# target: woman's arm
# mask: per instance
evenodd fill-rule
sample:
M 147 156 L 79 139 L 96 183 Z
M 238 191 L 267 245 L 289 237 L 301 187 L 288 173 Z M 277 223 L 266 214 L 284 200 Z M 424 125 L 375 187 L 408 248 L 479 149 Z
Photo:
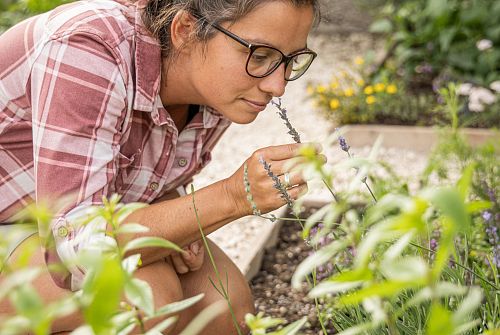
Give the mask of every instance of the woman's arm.
M 127 217 L 126 221 L 142 224 L 150 229 L 147 233 L 135 236 L 156 236 L 164 238 L 182 247 L 201 238 L 194 208 L 192 194 L 177 198 L 159 202 L 147 207 L 139 209 Z M 196 191 L 194 195 L 196 207 L 201 225 L 205 234 L 209 234 L 227 223 L 253 213 L 250 204 L 246 198 L 243 180 L 243 165 L 231 177 L 215 183 Z M 261 211 L 265 213 L 280 207 L 285 203 L 278 191 L 274 188 L 273 181 L 269 177 L 259 161 L 260 156 L 271 163 L 273 172 L 278 176 L 285 172 L 285 164 L 298 155 L 299 144 L 290 144 L 259 149 L 246 161 L 248 168 L 248 176 L 254 200 Z M 139 251 L 144 265 L 154 262 L 171 254 L 174 250 L 154 248 L 146 248 Z M 296 175 L 292 183 L 297 186 L 289 190 L 290 196 L 294 199 L 307 190 L 307 185 L 301 175 Z M 129 240 L 130 236 L 119 238 L 119 243 Z

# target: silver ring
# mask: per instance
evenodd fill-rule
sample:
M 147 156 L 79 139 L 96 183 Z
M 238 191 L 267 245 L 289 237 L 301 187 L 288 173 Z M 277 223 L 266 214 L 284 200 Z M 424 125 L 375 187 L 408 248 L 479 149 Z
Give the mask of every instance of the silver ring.
M 284 186 L 286 188 L 290 187 L 290 175 L 287 171 L 284 175 L 283 187 Z

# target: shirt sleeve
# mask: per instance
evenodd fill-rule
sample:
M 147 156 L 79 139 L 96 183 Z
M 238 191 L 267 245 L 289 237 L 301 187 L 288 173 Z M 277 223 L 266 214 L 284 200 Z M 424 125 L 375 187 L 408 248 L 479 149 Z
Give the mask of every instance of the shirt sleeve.
M 101 221 L 83 225 L 76 223 L 90 205 L 102 203 L 102 196 L 108 194 L 108 189 L 117 171 L 115 159 L 119 151 L 120 131 L 126 114 L 127 104 L 125 80 L 117 53 L 97 34 L 85 31 L 55 38 L 45 44 L 33 65 L 28 88 L 32 104 L 33 144 L 36 202 L 56 203 L 64 199 L 49 227 L 39 227 L 47 264 L 63 262 L 67 271 L 52 271 L 51 275 L 57 285 L 65 288 L 78 289 L 85 272 L 82 268 L 72 265 L 78 251 L 94 239 L 105 238 L 103 233 L 106 223 Z

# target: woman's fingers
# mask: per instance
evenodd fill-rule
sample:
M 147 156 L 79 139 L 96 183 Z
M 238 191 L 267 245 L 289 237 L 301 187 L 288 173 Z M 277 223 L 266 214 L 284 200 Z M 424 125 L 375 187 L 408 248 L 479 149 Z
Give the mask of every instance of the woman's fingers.
M 198 270 L 202 266 L 204 259 L 204 252 L 205 250 L 201 239 L 190 244 L 186 251 L 187 252 L 182 253 L 181 256 L 185 263 L 188 267 L 190 271 L 194 271 Z
M 259 159 L 261 157 L 267 161 L 279 161 L 288 159 L 299 156 L 301 147 L 306 146 L 313 146 L 315 149 L 315 151 L 318 155 L 322 150 L 322 146 L 317 143 L 291 143 L 293 144 L 288 144 L 273 146 L 268 147 L 257 150 L 254 154 L 256 154 Z
M 184 248 L 182 253 L 177 252 L 172 254 L 171 257 L 172 263 L 177 273 L 182 274 L 200 269 L 203 264 L 204 258 L 204 249 L 201 239 L 192 243 L 188 246 Z
M 181 259 L 181 254 L 177 252 L 175 252 L 171 254 L 172 265 L 173 263 L 174 267 L 174 268 L 177 273 L 182 274 L 187 273 L 189 270 L 188 266 L 186 264 L 182 258 Z

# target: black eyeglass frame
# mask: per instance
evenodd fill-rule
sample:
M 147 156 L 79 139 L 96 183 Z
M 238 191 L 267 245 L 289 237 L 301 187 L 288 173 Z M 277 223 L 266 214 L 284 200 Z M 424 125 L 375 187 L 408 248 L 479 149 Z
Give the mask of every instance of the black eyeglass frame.
M 317 56 L 317 53 L 309 49 L 305 49 L 291 54 L 287 56 L 283 52 L 276 48 L 263 44 L 253 44 L 248 42 L 226 29 L 215 23 L 210 22 L 205 18 L 199 14 L 195 12 L 190 12 L 196 19 L 205 21 L 208 24 L 220 32 L 231 38 L 246 47 L 250 50 L 246 63 L 245 68 L 247 74 L 252 77 L 257 78 L 263 78 L 271 74 L 283 63 L 285 64 L 285 68 L 284 77 L 285 81 L 293 81 L 301 77 L 305 73 L 312 63 Z M 251 74 L 248 70 L 248 65 L 250 61 L 251 57 L 255 50 L 263 47 L 268 48 L 276 51 L 281 54 L 281 60 L 269 70 L 264 74 L 259 76 Z M 312 55 L 312 59 L 307 66 L 300 75 L 292 79 L 286 78 L 286 70 L 289 64 L 293 59 L 295 57 L 303 54 Z

